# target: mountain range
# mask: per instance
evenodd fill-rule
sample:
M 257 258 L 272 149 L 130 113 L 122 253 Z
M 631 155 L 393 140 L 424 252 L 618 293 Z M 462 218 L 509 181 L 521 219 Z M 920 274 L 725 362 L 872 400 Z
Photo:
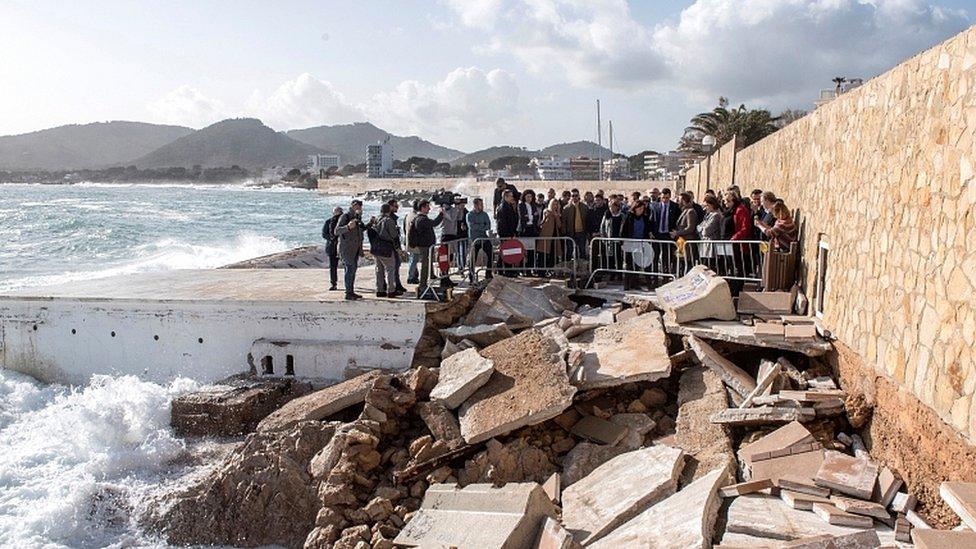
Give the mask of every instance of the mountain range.
M 81 170 L 133 165 L 139 168 L 202 167 L 229 167 L 235 165 L 252 170 L 275 166 L 303 166 L 308 154 L 337 153 L 342 164 L 358 164 L 363 162 L 366 145 L 389 139 L 395 159 L 423 157 L 454 164 L 473 164 L 506 156 L 596 156 L 598 149 L 595 143 L 584 141 L 554 145 L 538 150 L 509 146 L 493 147 L 468 154 L 424 140 L 416 136 L 399 136 L 390 134 L 368 122 L 342 125 L 322 126 L 279 132 L 252 118 L 224 120 L 198 130 L 186 127 L 123 121 L 116 121 L 64 126 L 18 135 L 0 137 L 0 170 Z M 609 151 L 603 147 L 603 157 L 609 157 Z

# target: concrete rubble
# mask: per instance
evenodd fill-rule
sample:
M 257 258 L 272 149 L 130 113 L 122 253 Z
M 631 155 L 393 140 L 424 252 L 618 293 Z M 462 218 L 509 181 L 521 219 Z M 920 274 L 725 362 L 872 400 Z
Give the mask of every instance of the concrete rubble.
M 724 281 L 699 268 L 665 289 L 661 305 L 670 321 L 646 304 L 599 304 L 592 296 L 570 301 L 568 289 L 552 284 L 537 287 L 501 276 L 446 303 L 432 304 L 411 371 L 399 373 L 372 372 L 305 395 L 298 379 L 287 396 L 275 401 L 276 389 L 188 397 L 173 406 L 174 421 L 195 416 L 206 432 L 244 435 L 211 475 L 159 505 L 154 522 L 169 543 L 352 549 L 405 547 L 474 548 L 516 547 L 564 549 L 584 547 L 876 547 L 915 540 L 918 547 L 943 547 L 946 539 L 969 533 L 930 530 L 894 465 L 872 462 L 869 437 L 862 440 L 846 419 L 847 394 L 818 357 L 820 338 L 787 343 L 785 336 L 724 338 L 681 332 L 720 321 L 752 328 L 751 323 L 815 326 L 766 302 L 783 296 L 753 295 L 757 318 L 738 319 Z M 976 521 L 976 485 L 945 483 L 941 494 L 966 524 Z M 223 397 L 224 408 L 205 408 Z
M 230 387 L 221 386 L 213 389 L 182 395 L 173 399 L 171 406 L 171 424 L 177 434 L 184 436 L 237 436 L 253 431 L 260 421 L 291 400 L 312 392 L 312 385 L 306 382 L 285 379 L 254 382 L 232 382 Z

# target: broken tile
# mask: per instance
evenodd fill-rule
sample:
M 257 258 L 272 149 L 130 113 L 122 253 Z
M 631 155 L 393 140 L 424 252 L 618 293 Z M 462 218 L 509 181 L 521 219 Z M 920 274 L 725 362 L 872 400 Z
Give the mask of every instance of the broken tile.
M 861 529 L 828 524 L 809 511 L 793 509 L 778 497 L 761 494 L 751 494 L 734 499 L 728 509 L 726 530 L 761 537 L 788 541 L 811 536 L 826 534 L 840 536 L 856 533 Z
M 784 477 L 799 483 L 815 484 L 814 478 L 823 462 L 823 450 L 816 450 L 754 462 L 750 467 L 752 479 L 769 478 L 777 483 Z
M 420 508 L 395 538 L 394 543 L 398 545 L 432 547 L 530 547 L 536 540 L 544 518 L 556 516 L 556 510 L 539 484 L 535 483 L 509 483 L 500 488 L 489 484 L 472 484 L 462 488 L 447 484 L 433 484 L 427 490 Z
M 800 315 L 780 315 L 780 320 L 785 324 L 815 324 L 816 319 L 812 317 Z
M 546 517 L 540 530 L 538 538 L 536 542 L 532 547 L 535 549 L 576 549 L 581 547 L 559 521 L 551 517 Z
M 768 489 L 774 486 L 772 481 L 768 479 L 759 479 L 761 480 L 748 481 L 730 485 L 721 488 L 719 492 L 720 496 L 724 498 L 735 497 Z
M 628 308 L 617 313 L 615 317 L 616 322 L 623 322 L 639 316 L 637 309 L 633 308 Z
M 881 546 L 881 541 L 876 531 L 869 529 L 865 529 L 839 536 L 825 535 L 806 537 L 782 544 L 781 549 L 872 549 Z
M 430 400 L 442 403 L 447 408 L 452 410 L 457 408 L 476 391 L 489 380 L 494 370 L 493 362 L 483 357 L 476 348 L 471 348 L 454 354 L 441 362 L 439 377 L 437 384 L 430 394 Z
M 858 499 L 835 495 L 830 497 L 831 503 L 839 509 L 849 513 L 876 518 L 883 520 L 890 520 L 891 516 L 885 507 L 877 503 Z
M 915 528 L 911 534 L 911 538 L 917 549 L 959 549 L 969 547 L 976 547 L 976 533 L 969 531 L 965 532 Z
M 551 502 L 558 504 L 561 500 L 561 482 L 559 473 L 553 473 L 543 484 L 543 488 Z
M 594 549 L 615 549 L 623 547 L 658 547 L 705 548 L 710 547 L 716 520 L 721 501 L 717 493 L 718 487 L 725 483 L 728 477 L 727 469 L 721 468 L 710 472 L 669 497 L 649 508 L 589 546 Z
M 756 388 L 746 396 L 740 404 L 738 408 L 747 408 L 753 405 L 753 400 L 771 386 L 775 380 L 779 377 L 781 369 L 780 364 L 774 364 L 768 369 L 759 375 Z
M 940 485 L 940 495 L 943 500 L 960 518 L 964 524 L 972 530 L 976 530 L 976 483 L 952 481 L 944 482 Z M 911 508 L 915 508 L 913 503 Z
M 464 340 L 469 340 L 474 343 L 479 347 L 485 347 L 509 338 L 514 335 L 509 326 L 502 322 L 498 323 L 477 325 L 474 326 L 464 325 L 441 329 L 440 333 L 444 339 L 454 344 L 458 344 Z
M 667 349 L 667 338 L 662 326 L 659 312 L 650 312 L 629 320 L 597 328 L 590 343 L 572 345 L 583 352 L 582 359 L 571 375 L 574 385 L 582 389 L 607 387 L 640 381 L 653 381 L 670 376 L 672 366 Z
M 322 420 L 349 407 L 362 403 L 374 382 L 382 373 L 378 371 L 371 371 L 348 380 L 292 400 L 263 419 L 257 426 L 257 432 L 267 432 L 285 430 L 302 421 L 315 421 Z
M 782 323 L 772 322 L 756 322 L 754 325 L 754 329 L 755 337 L 759 338 L 770 337 L 776 337 L 780 338 L 784 337 L 784 326 Z
M 756 386 L 755 380 L 746 372 L 725 358 L 707 343 L 693 336 L 688 338 L 689 344 L 701 363 L 713 371 L 741 398 L 745 398 Z
M 899 516 L 895 522 L 895 537 L 896 541 L 911 542 L 911 535 L 912 527 L 909 521 L 903 516 Z
M 784 326 L 784 336 L 786 340 L 800 340 L 813 339 L 817 338 L 817 333 L 816 326 L 812 324 L 789 324 Z
M 713 423 L 729 425 L 746 426 L 764 425 L 797 421 L 809 421 L 815 418 L 815 412 L 813 408 L 795 408 L 762 406 L 755 408 L 730 408 L 712 415 L 710 419 Z
M 533 425 L 555 417 L 571 405 L 576 389 L 570 385 L 563 360 L 556 342 L 533 329 L 529 329 L 509 339 L 485 348 L 481 353 L 485 358 L 492 360 L 495 370 L 490 379 L 462 404 L 459 410 L 459 418 L 463 437 L 467 443 L 474 444 L 528 425 Z
M 628 430 L 626 427 L 592 416 L 587 415 L 582 417 L 570 430 L 571 433 L 579 437 L 598 443 L 610 445 L 615 445 L 627 434 Z
M 779 494 L 781 499 L 789 506 L 794 509 L 812 511 L 814 503 L 830 504 L 831 500 L 827 497 L 802 493 L 784 489 L 781 489 Z
M 702 319 L 735 320 L 737 316 L 728 283 L 700 264 L 690 269 L 686 275 L 656 289 L 658 304 L 670 321 L 680 324 Z
M 890 507 L 891 510 L 897 513 L 904 514 L 914 509 L 917 501 L 914 495 L 909 494 L 902 492 L 897 492 L 892 500 Z M 943 494 L 943 500 L 955 511 L 952 504 L 949 503 Z M 967 521 L 963 520 L 964 524 Z
M 771 314 L 780 315 L 789 314 L 792 310 L 793 298 L 791 292 L 750 292 L 744 291 L 739 294 L 738 299 L 737 312 L 741 314 Z
M 798 422 L 794 421 L 782 426 L 750 444 L 744 446 L 738 451 L 739 458 L 748 463 L 777 456 L 772 454 L 778 451 L 790 448 L 797 445 L 815 442 L 814 438 L 808 429 Z
M 801 476 L 788 473 L 779 478 L 775 481 L 776 486 L 782 489 L 804 494 L 816 496 L 827 499 L 830 494 L 830 489 L 822 487 L 816 485 L 812 479 L 813 473 L 808 476 Z M 818 464 L 816 469 L 820 469 Z
M 578 541 L 587 545 L 600 538 L 646 509 L 674 493 L 684 460 L 684 451 L 666 446 L 654 446 L 621 454 L 596 468 L 593 472 L 567 488 L 563 494 L 563 523 Z
M 878 474 L 878 466 L 869 460 L 852 457 L 837 451 L 827 450 L 824 454 L 824 460 L 814 479 L 818 485 L 829 488 L 838 492 L 867 500 L 871 497 Z

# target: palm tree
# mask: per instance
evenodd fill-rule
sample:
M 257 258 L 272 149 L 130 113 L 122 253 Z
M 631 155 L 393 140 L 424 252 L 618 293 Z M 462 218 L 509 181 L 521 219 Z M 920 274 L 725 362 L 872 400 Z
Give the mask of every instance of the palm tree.
M 719 148 L 735 136 L 739 136 L 742 147 L 747 146 L 778 130 L 777 117 L 773 117 L 769 111 L 763 109 L 751 110 L 742 105 L 732 109 L 727 109 L 727 100 L 720 98 L 719 106 L 708 112 L 701 113 L 693 117 L 680 140 L 678 149 L 699 154 L 708 153 L 702 146 L 702 139 L 707 135 L 714 136 Z

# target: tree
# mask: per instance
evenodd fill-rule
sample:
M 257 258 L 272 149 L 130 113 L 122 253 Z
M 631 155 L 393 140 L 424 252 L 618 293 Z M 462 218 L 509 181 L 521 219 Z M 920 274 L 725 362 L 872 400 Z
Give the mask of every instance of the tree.
M 777 116 L 775 124 L 781 129 L 807 115 L 808 111 L 800 109 L 786 109 Z
M 477 169 L 474 165 L 468 164 L 458 165 L 450 167 L 450 174 L 453 176 L 457 176 L 462 177 L 477 174 Z
M 735 136 L 739 136 L 741 146 L 748 146 L 778 130 L 777 119 L 766 109 L 748 109 L 743 105 L 730 109 L 722 105 L 727 103 L 726 98 L 720 98 L 719 105 L 711 111 L 698 114 L 692 118 L 679 142 L 679 150 L 700 154 L 708 153 L 702 145 L 702 139 L 707 135 L 713 136 L 717 142 L 717 147 L 721 147 Z
M 509 169 L 514 173 L 530 173 L 533 171 L 529 164 L 531 160 L 529 157 L 521 156 L 504 156 L 495 159 L 489 162 L 489 168 L 493 170 Z

